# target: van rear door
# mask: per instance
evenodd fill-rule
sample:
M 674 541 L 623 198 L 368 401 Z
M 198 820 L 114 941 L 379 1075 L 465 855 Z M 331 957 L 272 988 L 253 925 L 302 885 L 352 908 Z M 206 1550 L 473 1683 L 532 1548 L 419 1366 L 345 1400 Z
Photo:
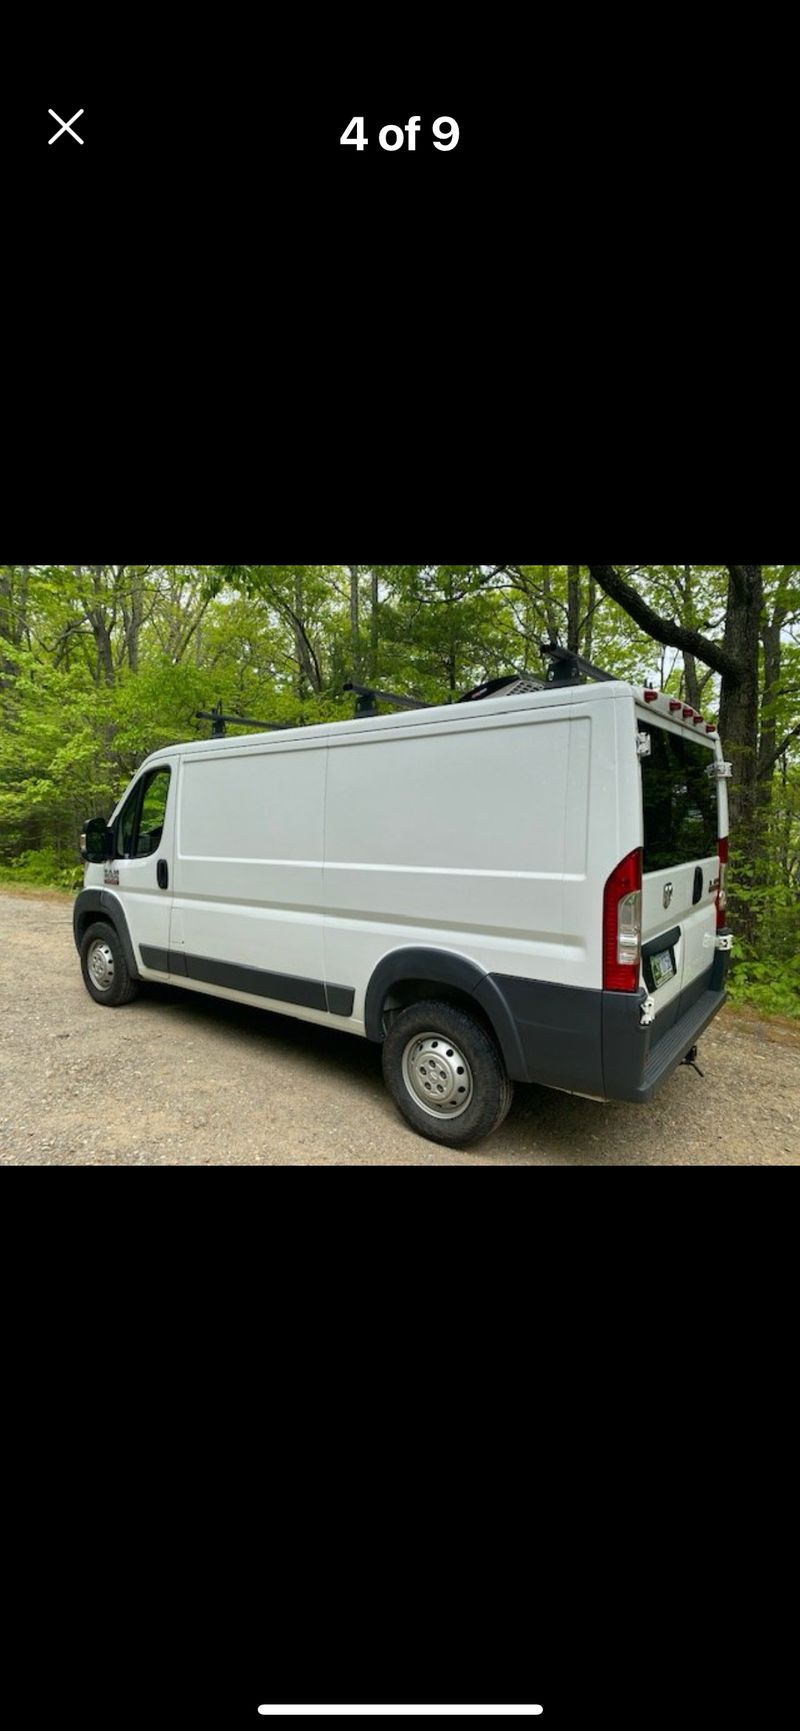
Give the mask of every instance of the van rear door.
M 649 738 L 650 750 L 640 757 L 643 809 L 642 983 L 654 998 L 659 1033 L 664 1033 L 706 988 L 714 960 L 716 933 L 716 899 L 719 871 L 718 781 L 707 773 L 715 758 L 714 743 L 692 735 L 688 729 L 653 716 L 638 719 L 639 730 Z

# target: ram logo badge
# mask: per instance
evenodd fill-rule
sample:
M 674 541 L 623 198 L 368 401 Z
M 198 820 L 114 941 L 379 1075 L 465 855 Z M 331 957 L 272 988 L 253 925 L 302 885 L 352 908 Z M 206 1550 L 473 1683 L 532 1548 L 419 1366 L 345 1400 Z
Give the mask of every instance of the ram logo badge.
M 671 903 L 674 891 L 673 883 L 669 882 L 665 884 L 663 892 L 663 905 L 665 910 L 668 909 Z

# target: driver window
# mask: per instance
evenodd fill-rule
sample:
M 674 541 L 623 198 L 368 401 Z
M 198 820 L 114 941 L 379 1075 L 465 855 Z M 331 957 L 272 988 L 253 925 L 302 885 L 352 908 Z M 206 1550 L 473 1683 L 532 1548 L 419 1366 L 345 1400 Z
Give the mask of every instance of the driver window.
M 170 769 L 164 768 L 155 771 L 145 784 L 142 799 L 141 813 L 135 850 L 135 857 L 144 857 L 156 851 L 160 845 L 165 817 L 170 777 Z
M 143 858 L 155 852 L 161 844 L 170 780 L 170 769 L 165 767 L 153 771 L 133 789 L 120 815 L 117 826 L 118 844 L 118 858 Z
M 131 857 L 135 832 L 140 790 L 138 784 L 132 792 L 123 808 L 117 827 L 118 841 L 118 855 L 127 858 Z

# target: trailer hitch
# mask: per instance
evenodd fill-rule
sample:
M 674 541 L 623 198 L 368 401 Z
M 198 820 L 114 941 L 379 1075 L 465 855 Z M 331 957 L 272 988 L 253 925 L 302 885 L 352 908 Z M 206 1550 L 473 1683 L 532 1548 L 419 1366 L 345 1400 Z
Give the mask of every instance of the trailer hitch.
M 698 1047 L 695 1043 L 686 1055 L 681 1063 L 694 1069 L 701 1078 L 704 1078 L 704 1073 L 699 1067 L 697 1061 L 698 1051 Z

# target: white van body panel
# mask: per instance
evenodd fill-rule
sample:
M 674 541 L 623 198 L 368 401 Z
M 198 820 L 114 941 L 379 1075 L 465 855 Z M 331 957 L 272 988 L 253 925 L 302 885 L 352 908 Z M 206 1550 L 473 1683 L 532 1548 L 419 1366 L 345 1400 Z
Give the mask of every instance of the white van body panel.
M 435 980 L 434 957 L 446 959 L 442 976 L 475 1001 L 494 1025 L 510 1074 L 604 1097 L 603 1066 L 620 1055 L 621 1026 L 636 1032 L 639 1069 L 646 1073 L 651 1033 L 639 1037 L 639 1009 L 648 992 L 644 966 L 639 994 L 603 991 L 603 903 L 605 884 L 622 859 L 643 846 L 642 768 L 636 736 L 645 723 L 682 732 L 663 698 L 649 707 L 636 687 L 610 680 L 307 728 L 179 745 L 146 760 L 112 816 L 113 825 L 139 780 L 163 764 L 172 772 L 159 858 L 168 868 L 168 889 L 157 886 L 155 857 L 114 861 L 120 883 L 103 866 L 87 865 L 84 885 L 90 893 L 104 885 L 127 921 L 135 969 L 143 975 L 380 1039 L 375 993 L 391 978 L 395 959 Z M 716 948 L 715 880 L 720 864 L 716 855 L 702 861 L 702 900 L 692 903 L 697 862 L 644 876 L 643 944 L 679 924 L 675 975 L 656 992 L 655 1021 L 677 1018 L 686 984 L 696 980 L 708 998 Z M 623 1077 L 610 1097 L 650 1097 Z M 727 834 L 725 786 L 719 783 L 720 834 Z M 709 761 L 722 755 L 717 737 L 708 740 Z M 670 909 L 663 907 L 666 877 L 673 883 Z M 568 1079 L 573 1046 L 577 1079 Z
M 324 747 L 293 743 L 222 753 L 185 756 L 182 763 L 179 790 L 171 948 L 314 980 L 324 979 L 322 887 L 326 752 Z
M 467 710 L 442 710 L 386 735 L 363 723 L 363 730 L 331 743 L 329 755 L 324 894 L 326 963 L 332 976 L 344 978 L 348 967 L 358 980 L 357 1001 L 379 960 L 398 945 L 420 943 L 444 947 L 475 959 L 484 970 L 597 989 L 602 985 L 602 930 L 596 916 L 597 897 L 619 856 L 621 833 L 636 847 L 640 825 L 634 794 L 620 788 L 616 772 L 618 747 L 615 699 L 623 704 L 630 732 L 633 706 L 629 687 L 606 686 L 588 691 L 541 693 L 536 727 L 530 715 L 496 699 Z

